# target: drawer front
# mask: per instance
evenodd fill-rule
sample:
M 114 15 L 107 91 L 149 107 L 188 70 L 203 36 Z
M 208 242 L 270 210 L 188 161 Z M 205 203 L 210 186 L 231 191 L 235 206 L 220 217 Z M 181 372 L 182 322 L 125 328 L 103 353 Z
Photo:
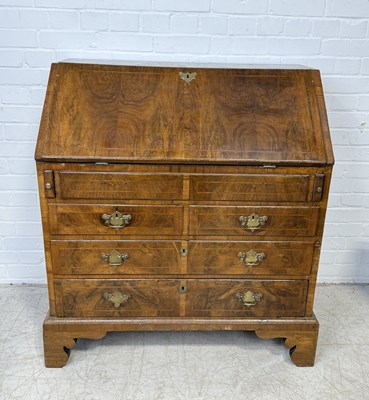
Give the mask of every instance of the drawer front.
M 319 207 L 251 207 L 209 206 L 190 206 L 190 235 L 198 235 L 221 236 L 225 235 L 248 236 L 256 236 L 260 235 L 265 236 L 315 236 L 319 213 Z
M 252 276 L 257 275 L 267 275 L 271 276 L 280 275 L 309 275 L 313 258 L 314 242 L 266 242 L 268 241 L 226 242 L 190 241 L 188 247 L 188 272 L 191 274 L 231 274 L 248 275 Z
M 181 235 L 182 231 L 183 210 L 183 206 L 165 205 L 166 206 L 138 205 L 120 205 L 116 207 L 109 205 L 98 205 L 94 206 L 86 205 L 71 205 L 49 204 L 50 230 L 52 234 L 67 235 L 75 234 L 100 235 L 115 235 L 119 236 L 132 235 Z M 120 217 L 116 217 L 115 211 L 118 210 Z M 130 220 L 126 222 L 125 216 L 130 216 Z
M 68 275 L 79 274 L 89 275 L 94 274 L 108 275 L 115 274 L 129 275 L 142 274 L 180 274 L 180 257 L 181 242 L 161 241 L 57 241 L 51 241 L 51 242 L 51 248 L 54 274 Z
M 165 200 L 182 199 L 183 185 L 183 179 L 181 175 L 169 174 L 122 173 L 112 172 L 101 172 L 89 173 L 66 171 L 56 172 L 57 186 L 57 191 L 61 198 L 66 199 L 109 199 L 126 200 L 131 199 L 135 200 L 142 199 L 152 199 Z
M 77 280 L 54 280 L 54 284 L 57 303 L 57 317 L 166 317 L 179 315 L 179 281 L 174 280 Z
M 262 201 L 285 202 L 304 202 L 309 200 L 310 175 L 283 175 L 261 174 L 246 174 L 244 175 L 196 175 L 190 177 L 190 196 L 192 200 L 207 201 Z
M 291 317 L 304 316 L 305 312 L 305 304 L 307 293 L 307 280 L 281 281 L 243 280 L 189 280 L 187 284 L 186 303 L 186 316 L 191 317 Z

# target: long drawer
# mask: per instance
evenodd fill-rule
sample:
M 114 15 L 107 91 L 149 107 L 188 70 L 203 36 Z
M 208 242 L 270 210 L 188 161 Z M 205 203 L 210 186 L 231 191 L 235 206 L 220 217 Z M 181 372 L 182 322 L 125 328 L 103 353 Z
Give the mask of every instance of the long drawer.
M 190 207 L 190 235 L 200 235 L 221 236 L 225 235 L 248 236 L 258 235 L 267 236 L 314 236 L 316 231 L 319 213 L 319 207 L 255 207 L 251 206 L 247 207 L 241 206 L 200 206 L 194 205 Z
M 309 275 L 313 257 L 314 243 L 306 241 L 294 241 L 290 242 L 280 241 L 246 241 L 242 242 L 210 241 L 188 241 L 187 253 L 183 253 L 182 242 L 177 241 L 113 241 L 83 240 L 77 241 L 51 240 L 51 249 L 54 275 L 110 275 L 114 274 L 123 275 L 130 275 L 145 274 L 149 275 L 180 274 L 185 272 L 191 275 L 242 275 L 246 276 Z
M 49 221 L 51 234 L 66 235 L 80 234 L 91 235 L 115 235 L 119 236 L 134 235 L 149 235 L 154 236 L 158 234 L 167 235 L 179 235 L 182 233 L 183 215 L 183 206 L 171 205 L 160 206 L 154 205 L 121 205 L 114 207 L 110 205 L 93 205 L 49 204 Z
M 205 274 L 209 275 L 224 274 L 234 274 L 252 276 L 263 275 L 267 276 L 284 275 L 309 275 L 313 257 L 314 243 L 306 241 L 293 241 L 289 242 L 283 241 L 246 241 L 242 242 L 224 241 L 190 241 L 188 245 L 188 274 Z
M 246 173 L 241 174 L 189 174 L 189 199 L 196 201 L 262 201 L 285 202 L 297 202 L 316 201 L 316 186 L 314 182 L 318 179 L 324 179 L 324 174 L 302 173 Z M 112 172 L 90 171 L 86 172 L 67 170 L 65 171 L 55 171 L 56 194 L 62 199 L 80 199 L 151 200 L 181 200 L 184 196 L 183 186 L 184 174 L 151 172 Z
M 282 281 L 252 280 L 197 280 L 193 279 L 185 280 L 158 280 L 154 279 L 144 280 L 54 280 L 54 285 L 57 302 L 57 317 L 64 317 L 159 317 L 180 316 L 180 304 L 182 299 L 185 305 L 185 317 L 286 317 L 303 316 L 305 311 L 305 303 L 307 292 L 307 281 L 303 280 Z
M 91 274 L 107 275 L 116 274 L 128 275 L 143 274 L 153 275 L 170 274 L 180 274 L 181 250 L 181 242 L 169 241 L 93 241 L 89 240 L 79 241 L 51 240 L 51 249 L 54 274 L 66 275 Z

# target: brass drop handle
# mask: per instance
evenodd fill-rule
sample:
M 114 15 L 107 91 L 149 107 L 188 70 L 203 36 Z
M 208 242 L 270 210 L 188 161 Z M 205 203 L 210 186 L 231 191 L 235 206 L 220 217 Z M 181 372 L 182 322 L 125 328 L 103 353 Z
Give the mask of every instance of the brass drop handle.
M 112 215 L 107 214 L 103 214 L 101 217 L 102 222 L 106 225 L 110 227 L 115 229 L 119 229 L 123 228 L 128 225 L 129 225 L 132 219 L 132 215 L 130 214 L 123 214 L 118 211 L 115 211 Z
M 250 214 L 252 215 L 246 216 L 241 216 L 240 215 L 239 220 L 242 226 L 247 228 L 248 229 L 252 232 L 256 231 L 265 226 L 268 219 L 268 217 L 266 216 L 260 216 L 254 213 Z
M 254 306 L 260 301 L 263 296 L 262 293 L 255 293 L 250 290 L 247 290 L 247 291 L 243 293 L 239 292 L 236 294 L 237 299 L 245 306 L 249 308 L 250 307 Z
M 126 260 L 130 257 L 128 253 L 121 253 L 115 250 L 113 250 L 110 254 L 104 253 L 101 254 L 101 258 L 103 261 L 107 261 L 107 262 L 110 266 L 115 267 L 121 266 L 124 262 Z
M 103 298 L 113 304 L 115 308 L 119 308 L 122 304 L 126 304 L 128 301 L 132 296 L 129 294 L 123 293 L 118 290 L 117 290 L 110 293 L 106 292 L 103 294 Z
M 264 260 L 266 256 L 265 253 L 258 253 L 254 250 L 250 250 L 246 253 L 244 252 L 240 252 L 239 251 L 238 256 L 241 262 L 243 262 L 246 266 L 251 267 L 256 266 L 260 264 L 262 260 Z

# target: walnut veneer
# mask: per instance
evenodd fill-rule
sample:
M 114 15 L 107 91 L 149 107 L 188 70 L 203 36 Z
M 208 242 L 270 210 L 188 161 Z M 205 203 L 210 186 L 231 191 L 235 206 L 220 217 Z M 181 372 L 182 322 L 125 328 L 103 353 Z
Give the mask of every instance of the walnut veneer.
M 314 294 L 333 160 L 319 71 L 304 68 L 276 69 L 241 69 L 142 67 L 59 63 L 52 65 L 36 151 L 36 156 L 45 248 L 50 310 L 44 324 L 45 365 L 49 367 L 61 367 L 67 363 L 69 352 L 78 338 L 100 338 L 110 331 L 149 330 L 254 330 L 260 338 L 285 338 L 294 364 L 302 366 L 313 366 L 318 332 L 318 323 L 313 313 Z

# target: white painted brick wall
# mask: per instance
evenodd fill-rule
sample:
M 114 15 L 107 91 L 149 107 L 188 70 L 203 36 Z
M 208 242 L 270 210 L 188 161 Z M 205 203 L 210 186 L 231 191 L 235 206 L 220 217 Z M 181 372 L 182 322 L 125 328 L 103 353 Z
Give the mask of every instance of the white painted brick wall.
M 83 11 L 80 13 L 81 23 L 81 29 L 86 30 L 100 31 L 101 30 L 107 30 L 109 25 L 109 14 L 108 12 L 92 11 Z
M 110 29 L 113 31 L 124 31 L 122 32 L 131 31 L 138 31 L 139 27 L 139 15 L 136 13 L 130 13 L 116 12 L 110 15 Z
M 49 12 L 49 20 L 50 28 L 54 30 L 80 30 L 80 18 L 79 14 L 74 11 L 53 11 L 55 10 Z
M 321 69 L 336 159 L 323 246 L 320 273 L 320 281 L 369 282 L 369 47 L 369 0 L 311 0 L 307 1 L 285 0 L 242 1 L 238 0 L 25 0 L 0 0 L 0 282 L 39 282 L 45 279 L 41 229 L 33 154 L 50 65 L 54 61 L 69 58 L 163 61 L 278 64 L 283 63 L 303 64 Z
M 177 33 L 197 33 L 198 31 L 198 17 L 196 16 L 186 14 L 180 15 L 176 14 L 171 16 L 170 28 L 172 33 L 176 34 Z
M 142 30 L 148 33 L 168 33 L 170 28 L 170 14 L 160 13 L 162 14 L 156 13 L 146 13 L 142 14 L 141 18 Z

